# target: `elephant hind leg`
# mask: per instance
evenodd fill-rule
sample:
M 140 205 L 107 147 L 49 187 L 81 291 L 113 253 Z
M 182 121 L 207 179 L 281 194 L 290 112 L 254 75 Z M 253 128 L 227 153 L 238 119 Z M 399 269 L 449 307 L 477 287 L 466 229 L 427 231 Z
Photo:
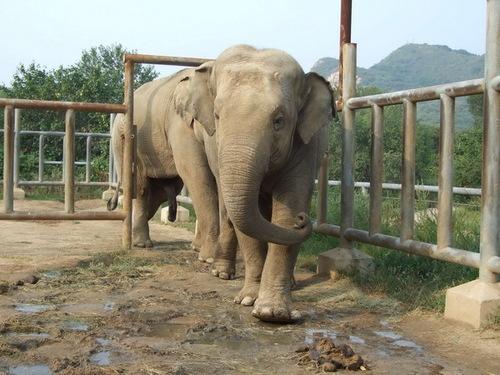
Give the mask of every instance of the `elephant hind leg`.
M 154 194 L 152 191 L 152 185 L 150 179 L 145 178 L 138 190 L 136 199 L 134 200 L 133 211 L 133 242 L 135 247 L 147 248 L 154 247 L 150 237 L 148 221 L 152 217 L 151 212 L 151 206 L 150 202 L 151 198 Z

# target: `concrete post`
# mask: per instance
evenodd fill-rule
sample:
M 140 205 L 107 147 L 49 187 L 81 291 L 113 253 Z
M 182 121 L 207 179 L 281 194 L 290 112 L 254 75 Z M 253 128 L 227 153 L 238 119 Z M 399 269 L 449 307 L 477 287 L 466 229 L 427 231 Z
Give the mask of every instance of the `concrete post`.
M 494 84 L 494 80 L 500 73 L 500 0 L 487 0 L 487 24 L 485 66 L 484 102 L 483 170 L 481 216 L 480 247 L 480 262 L 479 279 L 455 287 L 448 290 L 446 296 L 445 317 L 467 323 L 477 328 L 486 325 L 495 316 L 500 315 L 500 287 L 499 276 L 489 269 L 489 262 L 500 255 L 500 238 L 498 234 L 500 223 L 500 94 Z

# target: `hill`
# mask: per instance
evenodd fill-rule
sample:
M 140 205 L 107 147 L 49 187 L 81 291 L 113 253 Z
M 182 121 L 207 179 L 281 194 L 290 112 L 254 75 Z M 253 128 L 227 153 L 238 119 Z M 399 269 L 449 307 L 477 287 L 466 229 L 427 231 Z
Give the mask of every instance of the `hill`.
M 360 84 L 364 86 L 375 86 L 386 92 L 452 82 L 482 77 L 484 69 L 484 55 L 479 56 L 463 50 L 454 50 L 446 46 L 422 44 L 407 44 L 392 52 L 378 63 L 367 69 L 359 67 L 357 73 L 360 79 Z M 418 114 L 420 121 L 430 123 L 439 123 L 439 103 L 423 103 L 417 108 L 421 109 Z M 325 57 L 318 60 L 311 69 L 327 78 L 338 69 L 338 59 Z M 457 113 L 457 127 L 466 128 L 470 126 L 472 118 L 467 106 L 466 98 L 459 98 L 456 105 Z

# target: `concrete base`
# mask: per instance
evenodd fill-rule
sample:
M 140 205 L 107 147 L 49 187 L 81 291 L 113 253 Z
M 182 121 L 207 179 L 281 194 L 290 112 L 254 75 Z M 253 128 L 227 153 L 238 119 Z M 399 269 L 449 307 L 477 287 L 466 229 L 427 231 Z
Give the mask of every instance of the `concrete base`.
M 492 283 L 492 284 L 481 282 L 479 279 L 448 289 L 446 295 L 445 318 L 466 323 L 477 329 L 487 325 L 496 316 L 500 316 L 500 283 Z
M 20 200 L 25 199 L 25 191 L 23 189 L 19 188 L 14 188 L 14 199 L 16 200 Z
M 335 248 L 320 254 L 318 257 L 317 273 L 320 275 L 327 275 L 333 278 L 337 278 L 338 272 L 367 274 L 373 272 L 375 267 L 372 257 L 356 249 Z
M 179 205 L 178 204 L 177 209 L 176 222 L 187 222 L 189 219 L 189 210 Z M 165 207 L 161 209 L 161 222 L 165 223 L 169 223 L 168 217 L 169 211 L 169 207 Z
M 102 200 L 106 201 L 106 202 L 113 197 L 115 190 L 111 189 L 107 189 L 109 190 L 103 191 L 102 196 Z

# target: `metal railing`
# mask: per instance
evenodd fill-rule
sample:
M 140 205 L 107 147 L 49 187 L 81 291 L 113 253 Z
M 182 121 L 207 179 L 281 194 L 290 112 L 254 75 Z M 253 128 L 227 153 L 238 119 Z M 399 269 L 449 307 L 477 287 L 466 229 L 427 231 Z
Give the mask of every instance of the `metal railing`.
M 64 166 L 64 160 L 46 160 L 45 155 L 45 146 L 47 138 L 51 137 L 62 138 L 64 143 L 65 132 L 61 131 L 48 131 L 22 130 L 21 117 L 21 109 L 16 108 L 14 118 L 14 175 L 13 179 L 15 188 L 22 186 L 64 186 L 64 168 L 62 170 L 62 180 L 58 181 L 52 180 L 45 180 L 45 165 L 59 165 Z M 75 186 L 109 186 L 110 188 L 116 186 L 116 171 L 114 170 L 113 155 L 113 149 L 111 143 L 111 129 L 116 113 L 110 113 L 110 133 L 75 132 L 75 137 L 85 140 L 85 160 L 73 162 L 75 166 L 85 166 L 85 177 L 83 181 L 75 180 Z M 38 173 L 37 180 L 21 180 L 20 175 L 21 136 L 38 136 Z M 108 139 L 108 181 L 91 181 L 92 175 L 92 171 L 91 167 L 92 161 L 92 147 L 93 139 Z M 5 132 L 1 128 L 0 133 Z
M 124 91 L 124 104 L 70 102 L 0 98 L 0 107 L 4 107 L 4 155 L 3 176 L 4 212 L 0 213 L 0 220 L 123 220 L 122 244 L 124 248 L 130 249 L 132 244 L 132 201 L 134 194 L 135 178 L 136 134 L 133 122 L 134 96 L 134 65 L 140 63 L 185 66 L 198 66 L 209 60 L 198 58 L 127 54 L 124 57 L 125 68 Z M 45 164 L 42 159 L 39 163 L 39 181 L 33 181 L 32 184 L 63 184 L 65 188 L 65 212 L 22 212 L 14 211 L 14 175 L 19 184 L 19 174 L 13 172 L 19 168 L 19 158 L 16 162 L 14 150 L 19 147 L 19 137 L 22 133 L 18 131 L 18 140 L 15 139 L 15 109 L 41 109 L 59 111 L 66 111 L 63 154 L 64 182 L 52 181 L 43 181 L 43 168 Z M 86 181 L 78 184 L 92 185 L 89 167 L 91 139 L 98 134 L 81 134 L 75 133 L 75 111 L 107 113 L 124 113 L 125 118 L 123 144 L 122 173 L 121 179 L 123 184 L 123 211 L 114 212 L 92 211 L 75 212 L 74 198 L 76 185 L 74 176 L 75 160 L 75 136 L 87 136 L 86 148 L 87 152 L 86 164 L 87 168 Z M 40 132 L 39 144 L 43 156 L 43 143 L 45 135 L 64 136 L 56 132 Z
M 342 108 L 342 170 L 341 193 L 341 225 L 334 225 L 326 222 L 328 185 L 327 177 L 329 157 L 325 154 L 320 168 L 318 188 L 318 209 L 315 230 L 321 233 L 340 237 L 340 247 L 352 250 L 354 241 L 370 244 L 477 268 L 480 270 L 480 280 L 487 282 L 495 282 L 500 274 L 500 242 L 498 234 L 500 226 L 500 110 L 500 53 L 498 35 L 500 16 L 500 0 L 489 0 L 488 5 L 488 20 L 484 78 L 447 84 L 360 97 L 355 97 L 356 85 L 356 45 L 346 41 L 342 48 L 343 67 Z M 484 94 L 484 125 L 480 249 L 480 253 L 454 248 L 452 242 L 453 153 L 455 97 Z M 441 108 L 439 156 L 437 238 L 437 244 L 421 242 L 414 239 L 415 198 L 415 136 L 417 103 L 432 100 L 440 100 Z M 399 238 L 381 233 L 383 174 L 383 136 L 384 106 L 402 105 L 404 109 L 401 199 L 401 225 Z M 353 220 L 354 194 L 354 155 L 355 111 L 363 108 L 371 108 L 372 121 L 369 226 L 368 231 L 355 228 Z

